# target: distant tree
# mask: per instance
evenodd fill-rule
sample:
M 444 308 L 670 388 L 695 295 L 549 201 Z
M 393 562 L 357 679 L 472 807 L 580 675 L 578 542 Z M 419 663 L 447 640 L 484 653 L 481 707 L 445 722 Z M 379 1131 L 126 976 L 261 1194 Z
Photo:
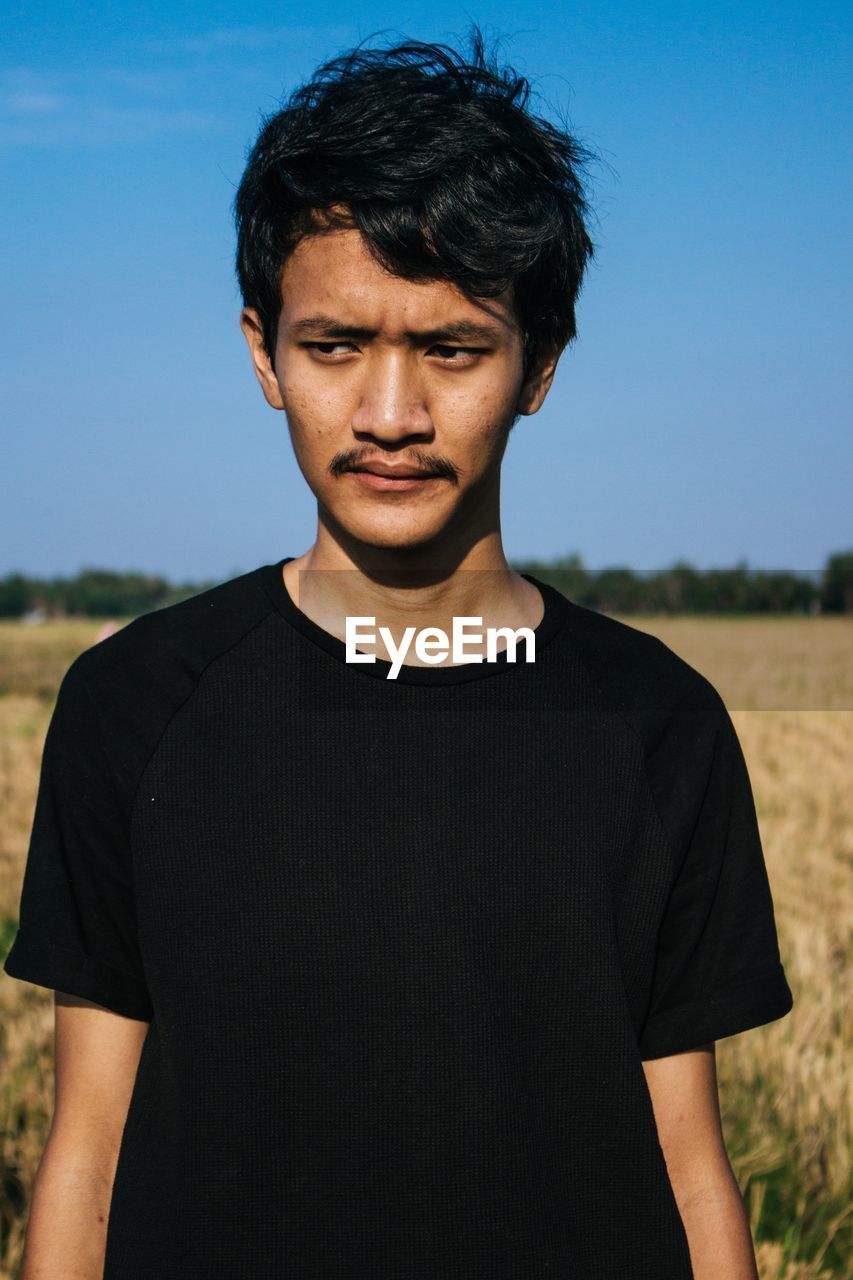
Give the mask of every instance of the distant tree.
M 822 611 L 826 613 L 837 613 L 848 614 L 853 613 L 853 550 L 832 554 L 828 559 L 822 574 L 820 598 Z
M 162 577 L 130 572 L 117 572 L 86 568 L 67 584 L 65 590 L 66 609 L 68 613 L 89 616 L 136 615 L 158 607 L 168 591 L 168 582 Z
M 687 611 L 696 600 L 698 570 L 685 561 L 679 560 L 661 574 L 662 600 L 664 610 L 675 613 Z
M 21 573 L 13 573 L 0 580 L 0 617 L 19 617 L 26 611 L 29 606 L 30 593 L 28 580 Z
M 580 555 L 575 552 L 550 561 L 529 560 L 514 564 L 518 571 L 532 574 L 549 583 L 573 601 L 582 605 L 590 605 L 593 592 L 593 577 L 584 567 Z
M 645 585 L 642 578 L 629 568 L 618 566 L 601 570 L 594 576 L 592 590 L 596 608 L 604 612 L 614 613 L 619 612 L 629 613 L 641 611 L 644 607 L 646 594 Z
M 752 589 L 752 607 L 754 612 L 810 614 L 818 609 L 818 591 L 816 583 L 807 577 L 787 571 L 761 571 L 756 574 Z

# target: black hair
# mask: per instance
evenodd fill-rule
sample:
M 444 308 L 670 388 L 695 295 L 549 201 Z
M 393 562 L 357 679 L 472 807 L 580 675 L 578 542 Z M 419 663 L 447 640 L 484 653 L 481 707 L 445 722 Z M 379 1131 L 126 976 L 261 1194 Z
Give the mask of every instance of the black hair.
M 236 269 L 244 304 L 258 310 L 267 354 L 273 359 L 281 303 L 280 280 L 286 258 L 305 235 L 344 226 L 356 226 L 379 263 L 406 279 L 443 279 L 470 296 L 493 297 L 510 287 L 516 315 L 524 335 L 526 368 L 543 347 L 560 351 L 576 337 L 575 304 L 593 245 L 584 222 L 590 211 L 581 174 L 593 154 L 571 134 L 529 110 L 531 84 L 511 67 L 498 65 L 494 54 L 486 55 L 480 29 L 472 26 L 469 58 L 447 45 L 411 41 L 384 48 L 357 47 L 322 64 L 309 81 L 295 89 L 278 112 L 264 118 L 233 201 L 237 236 Z

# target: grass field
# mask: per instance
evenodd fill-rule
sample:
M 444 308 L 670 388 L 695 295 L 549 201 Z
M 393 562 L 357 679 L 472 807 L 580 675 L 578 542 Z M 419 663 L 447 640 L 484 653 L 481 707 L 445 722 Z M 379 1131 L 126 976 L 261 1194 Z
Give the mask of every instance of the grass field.
M 712 680 L 729 705 L 749 766 L 776 909 L 782 957 L 795 999 L 794 1011 L 778 1022 L 717 1043 L 718 1069 L 727 1142 L 752 1223 L 762 1280 L 848 1280 L 851 1276 L 851 1090 L 843 1056 L 850 1046 L 850 952 L 853 898 L 853 620 L 842 618 L 630 618 L 625 621 L 657 635 Z M 44 735 L 60 677 L 76 653 L 96 640 L 99 622 L 0 624 L 0 948 L 4 956 L 13 936 Z M 13 1280 L 22 1248 L 28 1203 L 53 1104 L 52 1058 L 53 1008 L 51 992 L 0 975 L 0 1074 L 3 1100 L 2 1181 L 0 1188 L 0 1280 Z

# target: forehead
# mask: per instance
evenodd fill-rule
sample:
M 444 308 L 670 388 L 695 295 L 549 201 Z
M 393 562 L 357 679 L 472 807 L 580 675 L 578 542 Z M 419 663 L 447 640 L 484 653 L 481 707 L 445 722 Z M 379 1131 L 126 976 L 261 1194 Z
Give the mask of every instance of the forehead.
M 454 284 L 441 280 L 412 281 L 390 273 L 374 258 L 358 229 L 345 229 L 304 236 L 286 261 L 281 280 L 282 307 L 279 328 L 285 328 L 310 314 L 321 313 L 390 333 L 406 329 L 435 327 L 453 321 L 465 320 L 488 325 L 508 339 L 520 332 L 508 291 L 496 298 L 470 299 Z

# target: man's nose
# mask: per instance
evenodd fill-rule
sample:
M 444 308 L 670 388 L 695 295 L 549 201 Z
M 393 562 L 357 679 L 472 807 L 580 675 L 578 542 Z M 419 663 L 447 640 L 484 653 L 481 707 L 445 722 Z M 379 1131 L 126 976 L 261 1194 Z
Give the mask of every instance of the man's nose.
M 426 391 L 412 354 L 397 349 L 375 354 L 366 370 L 360 401 L 352 419 L 352 430 L 390 441 L 414 434 L 432 434 L 433 426 L 427 403 Z

